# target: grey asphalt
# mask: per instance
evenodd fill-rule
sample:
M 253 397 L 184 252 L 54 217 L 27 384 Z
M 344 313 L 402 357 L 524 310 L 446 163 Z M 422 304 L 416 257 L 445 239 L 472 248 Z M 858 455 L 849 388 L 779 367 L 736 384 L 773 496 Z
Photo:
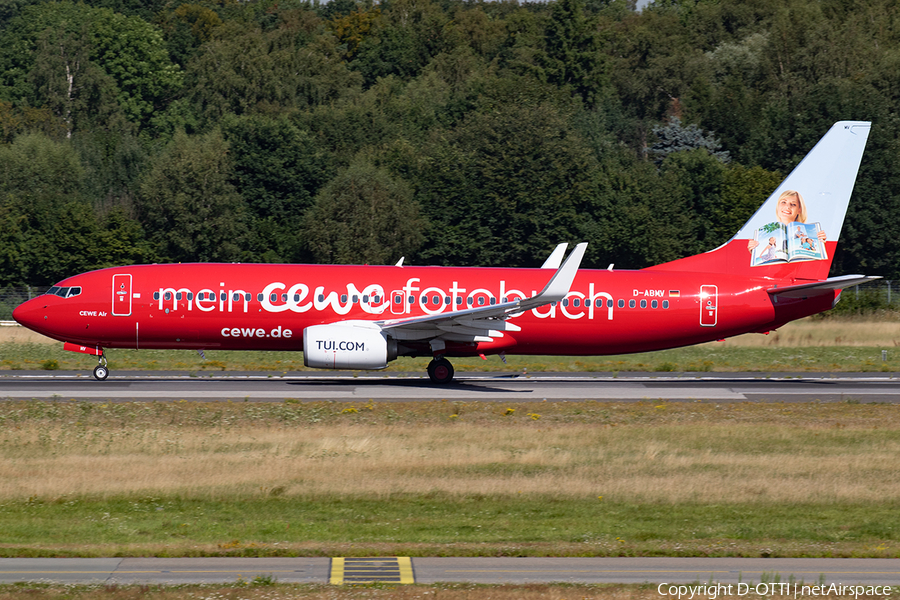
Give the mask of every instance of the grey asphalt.
M 415 583 L 464 582 L 487 584 L 568 582 L 573 583 L 642 583 L 663 584 L 716 583 L 736 585 L 740 582 L 752 585 L 769 582 L 852 585 L 900 585 L 900 559 L 655 558 L 412 558 Z M 232 583 L 241 579 L 249 582 L 258 576 L 275 579 L 282 583 L 328 583 L 331 559 L 327 558 L 127 558 L 49 559 L 22 558 L 18 559 L 0 559 L 0 583 L 48 581 L 70 584 L 102 583 L 142 584 Z
M 115 372 L 104 382 L 95 381 L 88 373 L 7 371 L 0 374 L 0 399 L 40 399 L 118 401 L 169 400 L 224 401 L 345 400 L 411 401 L 442 399 L 514 402 L 519 401 L 576 401 L 580 400 L 633 401 L 649 400 L 734 402 L 755 401 L 786 402 L 900 402 L 900 373 L 852 373 L 830 374 L 791 373 L 511 373 L 505 374 L 481 373 L 461 374 L 451 385 L 437 386 L 418 374 L 318 372 L 270 375 L 262 373 L 235 373 L 190 375 L 186 373 Z

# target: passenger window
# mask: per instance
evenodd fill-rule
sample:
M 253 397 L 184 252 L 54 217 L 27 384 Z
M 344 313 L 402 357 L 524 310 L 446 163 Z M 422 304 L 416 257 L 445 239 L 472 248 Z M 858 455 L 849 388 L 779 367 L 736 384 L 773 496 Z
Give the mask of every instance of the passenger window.
M 183 296 L 182 292 L 177 292 L 176 295 L 176 300 L 180 301 L 180 299 L 181 301 Z
M 354 304 L 358 303 L 359 299 L 360 298 L 356 295 L 353 295 L 352 297 L 352 301 Z
M 625 304 L 623 299 L 619 299 L 621 300 L 618 300 L 618 307 L 620 308 L 624 308 Z
M 647 301 L 643 299 L 640 302 L 640 306 L 642 309 L 647 307 Z
M 468 297 L 466 301 L 468 306 L 472 306 L 474 302 L 474 300 L 472 297 Z
M 478 305 L 480 306 L 485 304 L 485 298 L 483 297 L 479 297 L 478 300 Z
M 221 292 L 220 295 L 220 300 L 223 302 L 227 300 L 227 295 L 225 292 Z
M 277 301 L 277 294 L 273 293 L 271 294 L 270 295 L 270 302 L 274 302 Z
M 420 300 L 422 304 L 427 304 L 428 302 L 428 297 L 426 296 L 422 296 Z
M 402 296 L 398 296 L 400 295 L 394 297 L 394 304 L 401 304 L 402 302 Z
M 288 297 L 286 293 L 285 293 L 281 295 L 281 298 L 282 302 L 287 302 Z
M 325 297 L 324 294 L 320 294 L 318 297 L 318 301 L 320 302 L 324 302 Z
M 300 301 L 300 295 L 298 294 L 294 294 L 293 299 L 293 300 L 295 303 Z
M 651 303 L 651 308 L 656 309 L 658 306 L 658 301 L 656 300 L 652 300 Z
M 439 305 L 440 303 L 440 297 L 436 295 L 432 297 L 432 300 L 435 305 Z
M 377 304 L 380 302 L 380 296 L 376 295 L 373 298 L 373 302 Z
M 580 299 L 578 298 L 574 298 L 573 301 L 573 306 L 576 307 L 580 307 Z
M 633 300 L 629 300 L 629 308 L 635 308 L 636 303 L 635 300 L 631 299 Z
M 456 297 L 456 303 L 457 305 L 461 305 L 462 303 L 462 298 L 460 297 Z
M 363 303 L 368 303 L 369 301 L 369 296 L 367 295 L 363 295 L 362 299 Z
M 233 296 L 233 301 L 235 302 L 240 301 L 241 298 L 239 293 L 234 293 Z
M 669 307 L 669 302 L 668 300 L 664 300 L 662 304 L 662 308 L 664 309 L 668 309 Z
M 569 305 L 569 301 L 566 297 L 562 300 L 562 304 L 564 307 L 568 307 Z
M 257 296 L 257 300 L 258 302 L 262 302 L 264 297 L 262 293 L 259 293 Z
M 172 299 L 172 295 L 171 292 L 165 292 L 164 299 L 167 300 L 167 301 Z
M 491 297 L 490 300 L 490 305 L 495 305 L 496 303 L 496 299 L 493 297 Z
M 245 298 L 247 302 L 251 301 L 252 296 L 250 293 L 246 293 L 245 296 Z
M 160 294 L 158 291 L 156 292 L 154 292 L 153 297 L 154 300 L 159 300 Z

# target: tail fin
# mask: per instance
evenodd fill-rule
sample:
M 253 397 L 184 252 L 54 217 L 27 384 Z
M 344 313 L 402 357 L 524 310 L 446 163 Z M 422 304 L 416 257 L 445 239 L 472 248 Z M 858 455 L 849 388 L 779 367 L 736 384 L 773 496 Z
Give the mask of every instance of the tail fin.
M 821 280 L 827 278 L 871 125 L 869 122 L 843 121 L 834 124 L 831 128 L 732 239 L 715 250 L 656 266 L 649 270 L 674 270 L 725 273 L 761 277 Z

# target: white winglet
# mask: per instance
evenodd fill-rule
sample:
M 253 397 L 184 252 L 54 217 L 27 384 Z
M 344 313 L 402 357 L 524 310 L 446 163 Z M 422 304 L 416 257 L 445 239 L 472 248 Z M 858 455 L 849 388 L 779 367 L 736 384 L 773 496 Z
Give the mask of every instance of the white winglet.
M 560 243 L 556 247 L 550 255 L 545 261 L 541 267 L 543 269 L 552 269 L 557 270 L 560 266 L 568 245 L 567 243 Z
M 386 320 L 375 322 L 394 339 L 403 340 L 418 340 L 439 337 L 446 340 L 459 341 L 466 335 L 470 336 L 467 341 L 484 341 L 481 336 L 476 335 L 464 328 L 476 328 L 501 335 L 503 331 L 514 332 L 520 330 L 518 326 L 504 322 L 510 316 L 548 304 L 561 301 L 568 293 L 576 276 L 588 243 L 580 243 L 573 251 L 539 294 L 525 299 L 502 302 L 494 305 L 469 308 L 458 311 L 444 312 L 437 314 Z M 466 331 L 466 334 L 460 334 L 455 331 Z M 446 331 L 449 327 L 454 332 Z
M 405 257 L 401 257 L 397 263 L 394 265 L 402 268 Z
M 543 303 L 558 301 L 562 300 L 569 291 L 576 275 L 587 246 L 586 242 L 578 244 L 541 292 L 533 299 L 540 299 Z

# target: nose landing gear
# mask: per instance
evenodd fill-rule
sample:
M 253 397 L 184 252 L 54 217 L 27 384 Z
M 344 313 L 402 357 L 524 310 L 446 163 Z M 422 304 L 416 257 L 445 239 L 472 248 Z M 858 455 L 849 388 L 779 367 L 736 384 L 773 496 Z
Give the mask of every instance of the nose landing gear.
M 445 357 L 441 356 L 433 359 L 429 364 L 427 368 L 427 372 L 432 382 L 438 384 L 448 384 L 453 380 L 454 374 L 454 369 L 451 363 Z
M 106 379 L 109 374 L 109 370 L 107 366 L 107 360 L 105 356 L 102 351 L 98 356 L 99 365 L 94 368 L 93 373 L 94 376 L 97 380 L 102 381 Z

